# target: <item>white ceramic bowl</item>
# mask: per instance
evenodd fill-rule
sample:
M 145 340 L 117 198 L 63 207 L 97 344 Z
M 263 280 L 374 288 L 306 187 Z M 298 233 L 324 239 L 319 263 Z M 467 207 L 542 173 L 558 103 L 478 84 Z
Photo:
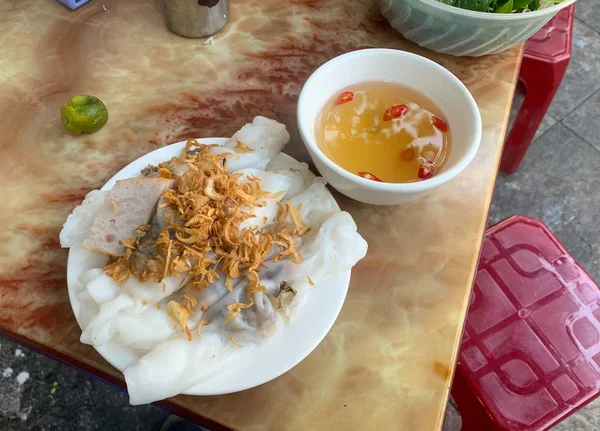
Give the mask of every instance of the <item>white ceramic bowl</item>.
M 524 13 L 503 14 L 479 12 L 462 9 L 432 0 L 378 0 L 382 13 L 392 26 L 406 38 L 413 41 L 421 46 L 437 52 L 458 56 L 480 56 L 499 53 L 513 47 L 531 37 L 562 9 L 573 4 L 577 0 L 565 0 L 558 4 L 545 7 L 537 11 Z
M 467 88 L 452 73 L 429 59 L 404 51 L 388 49 L 366 49 L 345 54 L 330 60 L 315 71 L 308 79 L 301 91 L 298 104 L 298 125 L 303 140 L 315 165 L 325 180 L 341 193 L 351 198 L 368 204 L 385 205 L 396 205 L 416 199 L 428 193 L 457 176 L 473 159 L 481 141 L 481 117 L 476 103 Z M 433 178 L 413 183 L 382 183 L 364 179 L 345 170 L 329 159 L 319 148 L 316 141 L 316 121 L 321 108 L 333 95 L 349 85 L 361 82 L 382 80 L 401 83 L 417 90 L 435 102 L 447 119 L 452 135 L 452 147 L 442 168 Z

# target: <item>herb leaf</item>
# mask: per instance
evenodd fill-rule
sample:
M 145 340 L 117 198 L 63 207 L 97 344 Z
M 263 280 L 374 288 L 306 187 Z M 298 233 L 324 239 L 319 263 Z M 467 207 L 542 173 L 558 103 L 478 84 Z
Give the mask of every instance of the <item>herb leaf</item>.
M 528 8 L 529 4 L 532 3 L 533 0 L 514 0 L 514 9 L 517 10 L 522 10 L 526 8 Z
M 528 10 L 530 11 L 534 11 L 539 9 L 540 7 L 540 0 L 533 0 L 528 6 Z
M 498 7 L 497 8 L 495 11 L 497 13 L 512 13 L 514 4 L 513 0 L 508 0 L 506 3 Z
M 485 12 L 489 11 L 490 0 L 456 0 L 454 6 L 464 9 L 475 11 Z

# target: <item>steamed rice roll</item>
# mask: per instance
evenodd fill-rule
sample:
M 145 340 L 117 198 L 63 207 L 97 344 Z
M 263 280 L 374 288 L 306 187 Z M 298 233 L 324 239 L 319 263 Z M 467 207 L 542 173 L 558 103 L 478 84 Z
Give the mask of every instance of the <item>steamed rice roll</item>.
M 100 267 L 83 272 L 78 279 L 78 296 L 81 306 L 78 318 L 83 330 L 81 341 L 96 347 L 117 346 L 127 352 L 127 361 L 122 363 L 132 405 L 148 403 L 179 394 L 215 375 L 237 366 L 242 358 L 247 361 L 257 345 L 267 343 L 275 333 L 283 330 L 308 294 L 328 279 L 345 273 L 365 255 L 367 247 L 350 215 L 341 211 L 322 179 L 315 176 L 307 166 L 280 152 L 290 138 L 285 126 L 263 117 L 257 117 L 230 138 L 223 147 L 193 147 L 189 154 L 204 154 L 212 165 L 193 165 L 204 161 L 194 157 L 175 159 L 161 166 L 171 166 L 173 179 L 167 180 L 156 175 L 142 179 L 137 178 L 118 182 L 110 192 L 95 191 L 88 193 L 84 201 L 67 219 L 60 236 L 62 247 L 79 247 L 111 255 L 113 260 L 124 254 L 123 240 L 133 237 L 141 224 L 151 224 L 148 232 L 136 238 L 135 251 L 120 259 L 129 259 L 135 269 L 144 268 L 149 259 L 157 258 L 153 276 L 141 281 L 134 269 L 118 283 Z M 205 249 L 197 229 L 206 228 L 210 235 L 227 229 L 224 219 L 233 207 L 225 199 L 235 202 L 237 214 L 244 214 L 229 232 L 227 245 L 219 235 L 213 248 Z M 207 183 L 208 175 L 225 177 L 221 191 L 190 196 L 186 204 L 178 187 Z M 179 269 L 169 274 L 170 254 L 159 255 L 164 252 L 158 240 L 171 246 L 178 241 L 179 253 L 187 247 L 191 253 L 178 261 Z M 222 223 L 216 230 L 188 224 L 196 216 Z M 215 264 L 211 278 L 197 279 L 204 270 L 197 262 L 211 262 Z M 232 257 L 228 265 L 240 265 L 238 273 L 231 272 L 231 266 L 219 266 Z M 232 255 L 243 239 L 248 249 Z M 226 163 L 214 155 L 229 153 Z M 260 190 L 252 184 L 253 178 L 259 179 Z M 207 213 L 205 202 L 210 202 L 212 213 Z M 189 206 L 199 199 L 203 204 Z M 214 174 L 203 174 L 205 168 Z M 247 290 L 252 279 L 252 292 Z M 243 174 L 238 179 L 233 173 Z

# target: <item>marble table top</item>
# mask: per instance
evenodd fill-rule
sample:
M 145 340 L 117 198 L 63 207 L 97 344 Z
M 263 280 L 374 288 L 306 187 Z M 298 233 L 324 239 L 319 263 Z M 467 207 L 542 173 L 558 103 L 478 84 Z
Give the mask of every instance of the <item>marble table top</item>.
M 374 0 L 233 0 L 230 24 L 211 41 L 184 39 L 167 31 L 160 0 L 94 0 L 73 13 L 54 0 L 15 1 L 0 3 L 0 195 L 2 199 L 0 242 L 0 332 L 120 385 L 122 376 L 90 347 L 79 342 L 80 333 L 68 301 L 66 285 L 67 251 L 59 248 L 58 233 L 67 215 L 89 190 L 98 188 L 120 168 L 155 148 L 190 137 L 228 136 L 258 114 L 286 123 L 293 137 L 286 151 L 298 159 L 309 160 L 295 125 L 295 106 L 301 86 L 312 71 L 332 57 L 351 50 L 370 47 L 398 48 L 422 54 L 447 67 L 469 87 L 481 110 L 484 129 L 482 145 L 473 163 L 456 179 L 429 196 L 399 207 L 374 207 L 353 202 L 338 195 L 341 207 L 352 214 L 369 245 L 369 254 L 355 267 L 346 303 L 331 332 L 312 354 L 289 372 L 267 384 L 238 394 L 210 397 L 178 396 L 164 403 L 176 412 L 209 425 L 249 430 L 366 429 L 435 430 L 441 425 L 486 221 L 521 56 L 520 48 L 495 56 L 476 59 L 458 59 L 426 52 L 394 32 L 381 16 Z M 93 94 L 105 102 L 111 115 L 108 123 L 99 133 L 73 137 L 60 124 L 59 107 L 76 93 Z

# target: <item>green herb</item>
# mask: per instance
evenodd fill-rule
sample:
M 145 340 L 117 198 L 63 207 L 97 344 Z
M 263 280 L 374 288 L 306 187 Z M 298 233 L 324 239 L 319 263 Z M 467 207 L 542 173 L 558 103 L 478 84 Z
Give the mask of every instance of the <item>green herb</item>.
M 529 11 L 534 11 L 539 9 L 541 5 L 540 4 L 540 0 L 533 0 L 529 5 L 528 7 Z
M 508 2 L 501 6 L 497 8 L 494 12 L 497 13 L 512 13 L 514 4 L 513 0 L 508 0 Z
M 453 5 L 460 8 L 465 9 L 476 11 L 485 12 L 489 11 L 490 5 L 490 0 L 456 0 Z
M 564 0 L 438 0 L 439 2 L 468 10 L 483 12 L 500 13 L 508 14 L 513 13 L 518 13 L 534 11 L 546 6 L 557 4 Z
M 529 7 L 529 6 L 532 2 L 532 0 L 514 0 L 514 9 L 517 10 L 522 10 Z

